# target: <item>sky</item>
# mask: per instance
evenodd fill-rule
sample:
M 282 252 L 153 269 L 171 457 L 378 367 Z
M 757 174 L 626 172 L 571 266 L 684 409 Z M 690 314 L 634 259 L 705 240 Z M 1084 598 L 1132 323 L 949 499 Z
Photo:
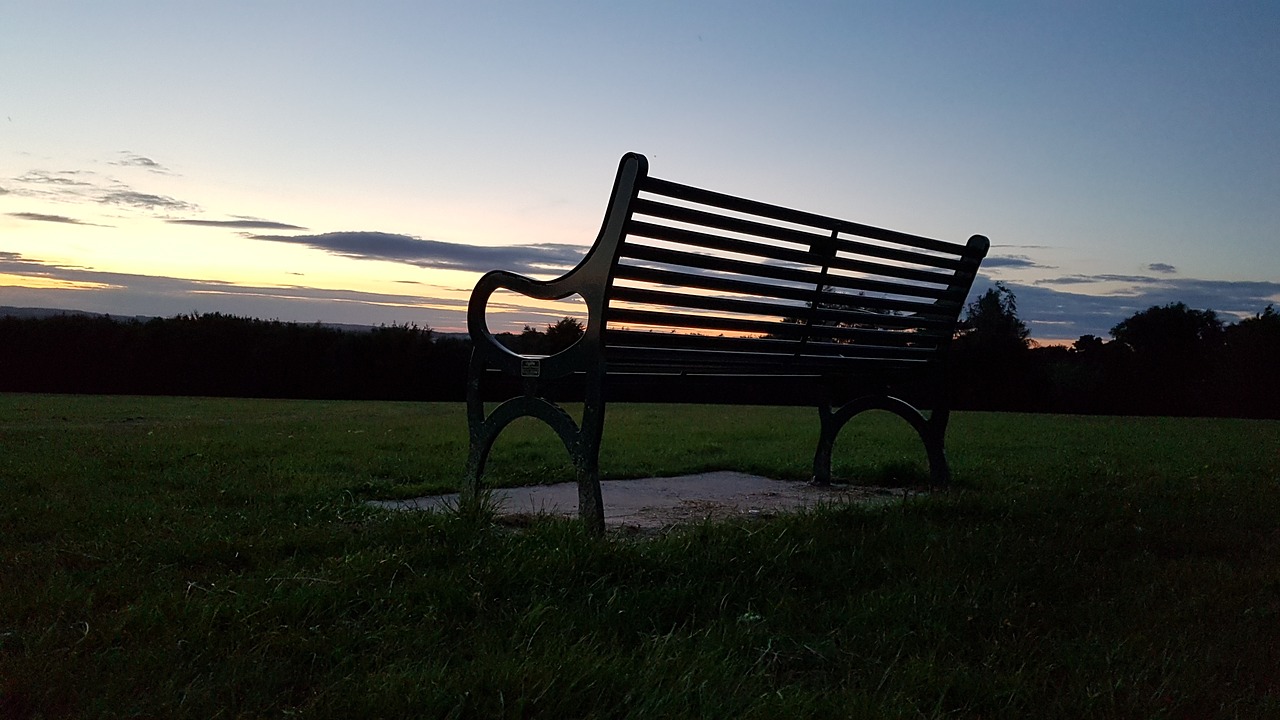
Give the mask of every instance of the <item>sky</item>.
M 502 268 L 551 278 L 577 261 L 596 236 L 619 157 L 629 151 L 644 152 L 656 177 L 962 244 L 977 232 L 994 243 L 974 292 L 1000 280 L 1016 293 L 1019 314 L 1042 343 L 1099 335 L 1146 307 L 1178 301 L 1234 321 L 1280 302 L 1280 5 L 1269 2 L 512 2 L 78 2 L 8 0 L 0 13 L 0 305 L 152 316 L 218 312 L 286 321 L 427 326 L 442 331 L 463 331 L 469 290 L 483 271 Z M 488 318 L 494 331 L 553 321 L 579 307 L 532 305 L 502 296 Z

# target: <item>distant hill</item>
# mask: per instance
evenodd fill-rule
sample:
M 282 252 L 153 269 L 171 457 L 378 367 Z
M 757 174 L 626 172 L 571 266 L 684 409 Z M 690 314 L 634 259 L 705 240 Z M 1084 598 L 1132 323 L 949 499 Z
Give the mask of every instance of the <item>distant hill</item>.
M 63 315 L 91 317 L 106 317 L 121 322 L 137 321 L 144 322 L 156 319 L 163 319 L 155 316 L 136 315 L 132 316 L 67 309 L 0 306 L 0 317 L 8 316 L 12 317 L 38 319 Z M 322 327 L 348 332 L 370 332 L 378 326 L 366 325 L 322 322 L 320 323 L 293 323 L 301 325 L 310 325 L 317 324 Z M 468 338 L 468 333 L 456 333 L 433 331 L 434 336 L 446 338 Z
M 130 316 L 91 312 L 79 310 L 64 309 L 0 306 L 0 317 L 9 316 L 21 318 L 33 318 L 37 319 L 55 316 L 64 315 L 95 317 L 107 317 L 121 321 L 135 320 L 145 322 L 155 318 L 151 316 Z

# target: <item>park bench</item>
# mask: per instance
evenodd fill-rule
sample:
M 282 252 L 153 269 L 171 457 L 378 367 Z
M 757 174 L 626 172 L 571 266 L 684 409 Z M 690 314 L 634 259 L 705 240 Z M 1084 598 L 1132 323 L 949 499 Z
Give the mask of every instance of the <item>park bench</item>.
M 468 324 L 473 350 L 468 379 L 469 456 L 462 499 L 472 502 L 479 493 L 486 460 L 497 435 L 513 420 L 530 415 L 547 423 L 563 441 L 577 472 L 580 517 L 593 533 L 604 528 L 598 460 L 606 403 L 627 400 L 817 406 L 821 424 L 812 477 L 819 484 L 829 483 L 832 448 L 839 430 L 856 414 L 876 408 L 894 413 L 909 422 L 924 442 L 933 483 L 950 480 L 943 444 L 949 412 L 945 382 L 945 352 L 989 241 L 979 234 L 958 245 L 740 198 L 652 177 L 645 156 L 629 153 L 622 158 L 599 236 L 582 261 L 562 277 L 544 282 L 505 271 L 490 271 L 477 282 L 469 301 Z M 581 295 L 588 314 L 584 335 L 571 347 L 548 356 L 522 356 L 501 345 L 487 326 L 486 311 L 492 294 L 500 288 L 545 301 Z M 561 408 L 556 397 L 579 397 L 584 403 L 580 424 Z M 485 402 L 496 396 L 506 400 L 488 413 Z

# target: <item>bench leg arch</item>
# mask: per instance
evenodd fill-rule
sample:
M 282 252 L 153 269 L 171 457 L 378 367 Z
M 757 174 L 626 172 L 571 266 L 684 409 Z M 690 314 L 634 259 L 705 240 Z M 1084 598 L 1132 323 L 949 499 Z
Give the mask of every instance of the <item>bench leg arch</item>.
M 599 481 L 598 460 L 599 443 L 603 424 L 603 405 L 593 410 L 590 405 L 584 413 L 583 427 L 579 428 L 571 416 L 557 404 L 537 396 L 521 396 L 504 401 L 486 417 L 478 392 L 469 392 L 468 405 L 470 443 L 465 480 L 461 495 L 462 505 L 474 505 L 480 495 L 483 475 L 489 454 L 498 436 L 514 420 L 524 417 L 533 417 L 546 423 L 560 438 L 575 468 L 579 499 L 579 514 L 589 534 L 600 535 L 604 529 L 603 504 Z
M 933 410 L 927 419 L 919 410 L 909 403 L 896 397 L 884 395 L 873 395 L 856 398 L 834 411 L 829 404 L 819 405 L 820 427 L 820 436 L 814 459 L 812 483 L 819 485 L 828 485 L 831 481 L 831 464 L 834 445 L 840 431 L 854 416 L 870 410 L 884 410 L 899 416 L 911 425 L 921 439 L 925 447 L 930 470 L 931 481 L 936 484 L 946 484 L 949 480 L 949 469 L 944 447 L 944 437 L 949 414 L 946 410 Z
M 489 453 L 498 436 L 511 422 L 523 417 L 532 417 L 541 420 L 553 429 L 561 440 L 575 465 L 580 467 L 580 444 L 581 434 L 573 420 L 562 408 L 542 398 L 527 396 L 521 396 L 504 401 L 487 416 L 483 418 L 483 408 L 478 422 L 472 417 L 469 423 L 470 441 L 466 482 L 463 491 L 464 497 L 478 494 Z

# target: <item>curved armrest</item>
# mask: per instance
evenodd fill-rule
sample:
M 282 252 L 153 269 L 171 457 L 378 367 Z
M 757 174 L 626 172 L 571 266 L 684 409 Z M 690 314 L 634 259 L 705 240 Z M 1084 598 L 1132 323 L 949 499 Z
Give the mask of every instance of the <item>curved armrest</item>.
M 572 282 L 575 272 L 550 281 L 540 281 L 507 271 L 490 271 L 481 277 L 474 288 L 469 301 L 467 314 L 468 330 L 475 352 L 483 353 L 484 357 L 504 372 L 519 375 L 521 370 L 521 361 L 527 358 L 500 344 L 487 327 L 486 311 L 490 297 L 496 290 L 507 289 L 535 299 L 548 300 L 559 300 L 584 291 Z M 541 359 L 543 376 L 550 377 L 566 374 L 578 368 L 580 342 L 550 357 Z M 589 322 L 595 322 L 597 318 L 589 317 Z
M 630 153 L 622 157 L 599 236 L 578 265 L 561 277 L 548 281 L 539 281 L 507 271 L 492 271 L 483 275 L 474 288 L 468 306 L 468 329 L 477 358 L 492 363 L 505 372 L 521 375 L 521 362 L 528 359 L 499 344 L 487 327 L 486 308 L 492 293 L 498 289 L 507 289 L 536 299 L 559 300 L 574 294 L 580 294 L 587 303 L 588 321 L 586 334 L 574 345 L 549 357 L 539 359 L 540 377 L 556 377 L 600 365 L 604 306 L 612 266 L 625 233 L 625 225 L 642 181 L 647 175 L 647 160 L 641 155 Z

